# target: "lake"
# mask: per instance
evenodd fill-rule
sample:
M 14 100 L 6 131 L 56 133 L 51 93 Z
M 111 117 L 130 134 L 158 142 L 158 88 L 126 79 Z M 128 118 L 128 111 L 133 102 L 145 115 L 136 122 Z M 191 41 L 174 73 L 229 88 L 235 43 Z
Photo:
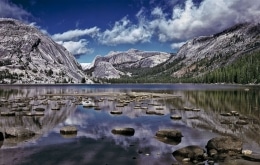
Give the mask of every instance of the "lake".
M 243 149 L 248 149 L 260 155 L 260 86 L 190 84 L 141 84 L 107 85 L 91 84 L 93 85 L 24 85 L 18 86 L 4 85 L 0 86 L 0 113 L 0 133 L 10 128 L 22 127 L 34 132 L 34 136 L 23 138 L 7 138 L 0 142 L 0 164 L 44 164 L 67 165 L 81 164 L 96 165 L 136 165 L 147 164 L 151 165 L 164 164 L 173 164 L 178 162 L 171 154 L 176 150 L 189 145 L 197 145 L 204 148 L 210 139 L 223 135 L 233 135 L 242 139 L 243 143 Z M 174 142 L 170 143 L 159 140 L 155 136 L 156 132 L 162 129 L 175 129 L 181 131 L 183 136 L 180 142 Z M 134 128 L 135 132 L 133 136 L 127 136 L 111 133 L 114 128 Z M 62 135 L 59 130 L 65 126 L 75 126 L 78 134 L 72 135 Z M 95 103 L 95 107 L 83 107 L 80 100 L 89 98 Z M 248 122 L 244 125 L 236 124 L 240 117 Z M 175 120 L 171 119 L 171 115 L 180 116 L 182 119 Z M 232 111 L 240 115 L 225 116 Z M 44 112 L 36 113 L 36 108 L 42 108 Z M 115 110 L 123 114 L 110 114 Z M 6 111 L 13 113 L 10 115 L 4 115 Z M 155 112 L 150 114 L 146 111 Z

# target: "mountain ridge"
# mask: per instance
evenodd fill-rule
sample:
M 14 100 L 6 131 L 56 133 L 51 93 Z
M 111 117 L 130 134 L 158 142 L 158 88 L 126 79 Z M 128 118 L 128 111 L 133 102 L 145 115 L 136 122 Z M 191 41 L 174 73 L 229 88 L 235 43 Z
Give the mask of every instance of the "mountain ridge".
M 107 82 L 114 83 L 127 83 L 131 82 L 148 83 L 160 83 L 165 82 L 169 83 L 174 82 L 198 82 L 202 83 L 223 82 L 234 83 L 238 82 L 245 83 L 260 83 L 260 78 L 258 81 L 257 75 L 247 77 L 252 79 L 245 80 L 245 78 L 240 78 L 242 81 L 236 81 L 238 76 L 242 77 L 246 77 L 244 74 L 250 74 L 244 71 L 255 68 L 249 68 L 248 64 L 236 62 L 243 65 L 239 71 L 237 67 L 229 68 L 233 71 L 228 71 L 227 67 L 238 60 L 249 61 L 245 58 L 243 58 L 248 56 L 256 58 L 257 61 L 250 62 L 250 64 L 257 68 L 257 63 L 260 52 L 260 23 L 241 23 L 233 26 L 221 32 L 207 36 L 200 36 L 187 41 L 172 58 L 162 65 L 152 68 L 149 70 L 135 70 L 136 75 L 131 77 L 126 77 L 116 80 L 115 79 Z M 216 78 L 216 76 L 225 75 L 231 76 L 228 78 Z M 211 81 L 207 78 L 211 77 Z
M 240 54 L 244 52 L 249 52 L 255 49 L 260 47 L 260 24 L 250 23 L 245 23 L 241 24 L 238 24 L 227 29 L 219 33 L 209 36 L 198 37 L 188 41 L 183 45 L 177 53 L 177 57 L 184 57 L 186 58 L 182 61 L 185 65 L 185 67 L 173 73 L 172 76 L 180 77 L 185 75 L 185 70 L 189 70 L 191 71 L 195 69 L 193 65 L 198 65 L 199 61 L 208 60 L 212 60 L 210 65 L 211 65 L 208 69 L 214 69 L 220 67 L 216 65 L 223 65 L 227 64 L 236 58 Z M 216 62 L 216 59 L 220 59 L 223 58 L 227 59 L 221 64 Z M 206 69 L 204 68 L 200 68 L 199 70 Z
M 78 83 L 83 78 L 87 78 L 90 84 L 92 81 L 86 77 L 82 71 L 81 65 L 77 62 L 74 56 L 67 50 L 62 46 L 53 41 L 50 37 L 44 34 L 36 28 L 30 25 L 28 25 L 17 20 L 6 18 L 0 18 L 0 58 L 2 62 L 0 66 L 0 71 L 1 83 L 28 83 L 26 84 L 35 83 Z
M 119 78 L 123 76 L 131 76 L 131 72 L 126 71 L 132 68 L 151 68 L 164 62 L 168 60 L 172 55 L 169 53 L 154 51 L 143 51 L 135 49 L 129 49 L 128 51 L 116 52 L 111 52 L 104 56 L 96 56 L 96 57 L 93 61 L 90 68 L 86 70 L 86 72 L 95 78 L 104 78 L 108 79 L 113 78 Z M 102 74 L 105 73 L 107 74 Z

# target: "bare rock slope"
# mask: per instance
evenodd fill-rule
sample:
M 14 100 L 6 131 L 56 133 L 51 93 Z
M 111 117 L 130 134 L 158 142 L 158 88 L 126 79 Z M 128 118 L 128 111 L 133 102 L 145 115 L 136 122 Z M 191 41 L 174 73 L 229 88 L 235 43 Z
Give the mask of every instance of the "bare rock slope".
M 151 51 L 142 51 L 134 49 L 131 49 L 125 52 L 111 52 L 107 55 L 103 57 L 99 56 L 98 55 L 92 63 L 91 67 L 87 69 L 88 71 L 92 76 L 92 77 L 99 78 L 119 78 L 123 75 L 131 75 L 131 73 L 125 71 L 125 70 L 133 68 L 151 68 L 156 66 L 170 59 L 172 55 L 168 53 Z
M 73 55 L 69 52 L 62 46 L 56 43 L 48 36 L 44 34 L 36 28 L 32 26 L 28 25 L 16 20 L 10 19 L 0 18 L 0 23 L 0 83 L 54 83 L 69 82 L 78 83 L 85 76 L 82 71 L 81 66 L 75 59 Z M 90 80 L 87 82 L 91 82 Z
M 188 73 L 195 71 L 200 73 L 204 73 L 209 70 L 213 70 L 222 66 L 227 65 L 231 63 L 238 57 L 242 55 L 258 49 L 260 48 L 260 24 L 250 23 L 242 23 L 234 26 L 219 33 L 209 36 L 204 36 L 198 37 L 188 41 L 181 47 L 176 56 L 168 62 L 171 62 L 177 59 L 181 59 L 179 62 L 182 66 L 171 75 L 177 77 L 181 77 Z

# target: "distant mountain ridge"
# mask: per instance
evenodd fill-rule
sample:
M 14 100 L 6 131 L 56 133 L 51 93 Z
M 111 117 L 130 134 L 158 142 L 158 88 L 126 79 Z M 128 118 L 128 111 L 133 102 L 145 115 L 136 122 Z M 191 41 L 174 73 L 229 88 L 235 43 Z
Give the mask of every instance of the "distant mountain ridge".
M 170 59 L 172 55 L 168 53 L 163 52 L 149 51 L 142 51 L 134 49 L 130 49 L 130 50 L 123 52 L 111 52 L 107 55 L 103 57 L 99 56 L 96 57 L 92 63 L 90 68 L 86 70 L 86 72 L 96 78 L 119 78 L 124 75 L 128 75 L 131 76 L 131 73 L 126 71 L 125 70 L 133 68 L 151 68 L 156 66 Z
M 69 83 L 77 83 L 81 81 L 81 79 L 85 77 L 80 64 L 76 61 L 75 57 L 70 53 L 62 46 L 53 41 L 52 39 L 44 34 L 34 27 L 13 19 L 1 18 L 0 19 L 0 83 Z M 93 81 L 89 80 L 87 82 L 91 83 Z
M 114 79 L 108 82 L 115 83 L 144 83 L 146 82 L 151 83 L 158 82 L 204 82 L 208 83 L 217 82 L 223 82 L 234 83 L 238 82 L 243 83 L 260 83 L 260 76 L 255 73 L 258 69 L 260 58 L 260 23 L 242 23 L 229 28 L 219 33 L 208 36 L 203 36 L 197 37 L 186 42 L 173 57 L 158 66 L 144 70 L 134 70 L 135 75 L 131 77 L 125 77 L 118 80 Z M 241 64 L 240 68 L 233 65 L 234 63 Z M 238 63 L 237 60 L 243 61 Z M 245 62 L 249 60 L 249 64 Z M 251 58 L 256 58 L 255 61 Z M 232 67 L 228 68 L 227 67 L 232 65 Z
M 191 72 L 197 69 L 202 72 L 206 71 L 210 69 L 213 70 L 222 66 L 227 65 L 233 62 L 239 55 L 253 51 L 260 48 L 260 24 L 250 23 L 244 23 L 242 24 L 238 24 L 219 33 L 209 36 L 203 36 L 195 38 L 189 41 L 181 47 L 177 54 L 177 56 L 168 62 L 172 62 L 178 58 L 184 58 L 180 63 L 185 64 L 171 75 L 175 77 L 180 77 L 185 76 L 186 72 Z M 203 66 L 203 63 L 207 63 L 207 65 L 211 65 L 209 67 Z

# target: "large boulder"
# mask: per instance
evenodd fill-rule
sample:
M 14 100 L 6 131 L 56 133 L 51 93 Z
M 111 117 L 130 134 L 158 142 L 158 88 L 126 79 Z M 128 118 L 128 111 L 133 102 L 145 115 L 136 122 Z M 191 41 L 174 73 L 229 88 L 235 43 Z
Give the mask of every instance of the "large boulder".
M 193 162 L 204 161 L 206 156 L 204 149 L 198 146 L 191 145 L 193 146 L 188 146 L 177 150 L 172 153 L 173 155 L 178 161 L 189 160 Z
M 36 134 L 32 131 L 25 128 L 19 127 L 13 127 L 9 128 L 6 128 L 5 132 L 5 136 L 6 138 L 15 137 L 22 138 L 27 137 L 31 137 L 35 135 Z
M 207 151 L 209 156 L 213 157 L 217 157 L 220 155 L 234 156 L 242 153 L 242 147 L 243 143 L 242 142 L 239 138 L 228 136 L 222 136 L 220 137 L 216 137 L 208 141 L 207 146 L 206 144 Z

